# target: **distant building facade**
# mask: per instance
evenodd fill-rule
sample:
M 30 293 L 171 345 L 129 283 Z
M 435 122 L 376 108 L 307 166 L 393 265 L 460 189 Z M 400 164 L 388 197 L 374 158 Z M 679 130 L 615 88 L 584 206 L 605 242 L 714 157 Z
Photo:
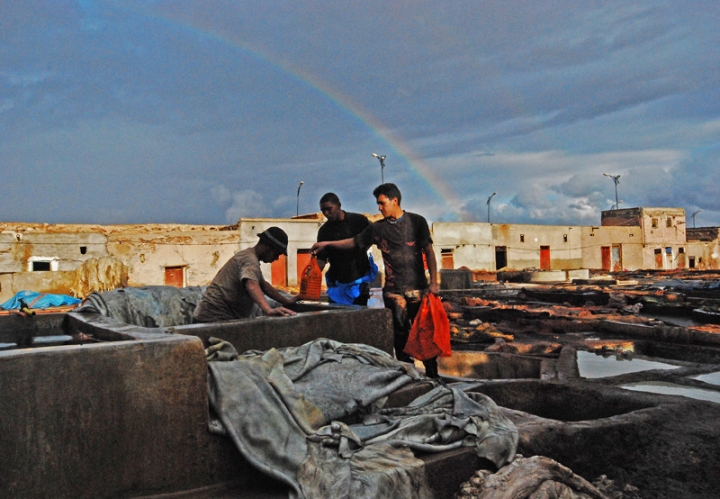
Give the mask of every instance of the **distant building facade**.
M 717 254 L 717 245 L 713 251 L 710 244 L 690 246 L 686 236 L 685 211 L 679 208 L 642 208 L 602 211 L 601 226 L 564 226 L 449 222 L 432 224 L 436 253 L 441 254 L 442 268 L 456 268 L 464 266 L 473 269 L 498 270 L 507 269 L 569 270 L 582 268 L 615 271 L 645 269 L 670 269 L 692 267 L 703 257 L 709 268 L 716 268 L 717 262 L 709 259 L 708 255 Z M 687 252 L 689 246 L 693 251 L 704 256 L 690 259 Z
M 162 224 L 100 226 L 96 225 L 0 223 L 0 303 L 22 290 L 69 294 L 82 298 L 91 292 L 122 286 L 162 285 L 191 286 L 208 284 L 220 268 L 235 252 L 256 244 L 258 234 L 270 226 L 282 227 L 289 235 L 288 255 L 271 264 L 262 264 L 264 277 L 277 286 L 297 286 L 300 274 L 310 260 L 310 250 L 325 219 L 320 214 L 291 218 L 244 218 L 229 226 Z M 720 249 L 718 228 L 687 229 L 684 210 L 677 208 L 642 208 L 602 211 L 600 226 L 562 226 L 468 222 L 437 222 L 432 224 L 435 251 L 440 269 L 469 268 L 475 270 L 527 269 L 556 270 L 591 269 L 611 271 L 647 269 L 718 268 Z M 382 274 L 382 259 L 374 246 L 371 250 Z

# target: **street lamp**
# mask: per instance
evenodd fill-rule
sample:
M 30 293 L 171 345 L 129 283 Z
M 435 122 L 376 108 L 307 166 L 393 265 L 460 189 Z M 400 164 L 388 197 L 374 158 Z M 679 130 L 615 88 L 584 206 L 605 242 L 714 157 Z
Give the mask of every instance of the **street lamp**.
M 297 199 L 296 212 L 296 216 L 299 216 L 299 202 L 300 190 L 302 186 L 304 183 L 305 182 L 301 181 L 300 182 L 297 189 Z
M 488 214 L 487 215 L 488 223 L 490 223 L 490 204 L 492 199 L 497 193 L 498 192 L 493 192 L 489 197 L 487 200 L 487 210 Z
M 385 165 L 384 164 L 384 160 L 386 159 L 386 155 L 379 155 L 375 153 L 372 153 L 372 156 L 376 157 L 379 161 L 381 166 L 381 176 L 382 184 L 384 184 L 384 169 Z
M 693 223 L 693 228 L 695 228 L 695 219 L 696 215 L 703 211 L 704 210 L 700 209 L 691 214 L 691 216 Z
M 621 175 L 610 175 L 606 173 L 603 173 L 603 175 L 608 177 L 612 179 L 614 181 L 615 187 L 615 192 L 616 204 L 615 202 L 616 209 L 619 209 L 619 204 L 617 186 L 619 182 L 619 179 Z

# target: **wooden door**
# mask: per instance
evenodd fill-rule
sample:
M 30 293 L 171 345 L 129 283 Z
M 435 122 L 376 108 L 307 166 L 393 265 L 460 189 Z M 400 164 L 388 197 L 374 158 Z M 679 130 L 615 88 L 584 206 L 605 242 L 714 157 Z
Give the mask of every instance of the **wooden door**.
M 507 267 L 508 263 L 507 262 L 507 248 L 504 246 L 495 246 L 495 265 L 496 263 L 495 269 L 498 270 Z
M 611 270 L 611 248 L 608 246 L 601 246 L 601 266 L 602 270 L 609 271 Z
M 656 249 L 654 253 L 655 255 L 655 268 L 658 269 L 663 269 L 664 267 L 664 260 L 663 256 L 662 251 L 661 249 Z
M 165 267 L 165 285 L 168 286 L 180 287 L 184 287 L 184 267 L 180 266 L 181 267 Z
M 549 246 L 540 246 L 540 270 L 551 270 L 550 248 Z
M 287 274 L 287 257 L 283 254 L 275 261 L 271 263 L 271 283 L 275 286 L 287 287 L 288 283 Z
M 441 269 L 454 269 L 454 254 L 452 249 L 441 249 Z

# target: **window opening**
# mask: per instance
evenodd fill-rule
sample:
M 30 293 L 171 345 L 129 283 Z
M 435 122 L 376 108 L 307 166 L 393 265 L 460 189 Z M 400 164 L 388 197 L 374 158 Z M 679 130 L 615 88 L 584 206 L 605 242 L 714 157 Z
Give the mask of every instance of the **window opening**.
M 50 271 L 51 269 L 51 262 L 49 261 L 33 261 L 32 264 L 32 271 Z

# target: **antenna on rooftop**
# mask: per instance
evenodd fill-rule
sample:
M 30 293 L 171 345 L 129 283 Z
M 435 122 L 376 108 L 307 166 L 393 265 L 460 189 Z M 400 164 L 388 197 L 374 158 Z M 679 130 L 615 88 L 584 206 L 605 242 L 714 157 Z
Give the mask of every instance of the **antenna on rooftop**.
M 616 209 L 619 209 L 619 205 L 620 201 L 618 199 L 618 192 L 617 187 L 619 183 L 619 179 L 622 175 L 610 175 L 606 173 L 603 173 L 603 175 L 608 177 L 612 179 L 614 181 L 615 187 L 615 197 L 616 201 L 615 205 Z
M 376 157 L 379 161 L 381 166 L 381 178 L 382 182 L 380 183 L 384 184 L 384 168 L 385 166 L 384 161 L 387 157 L 384 155 L 379 155 L 375 153 L 372 153 L 372 156 Z
M 703 211 L 704 210 L 700 209 L 691 214 L 691 216 L 693 223 L 693 228 L 696 228 L 695 223 L 695 219 L 696 215 Z

